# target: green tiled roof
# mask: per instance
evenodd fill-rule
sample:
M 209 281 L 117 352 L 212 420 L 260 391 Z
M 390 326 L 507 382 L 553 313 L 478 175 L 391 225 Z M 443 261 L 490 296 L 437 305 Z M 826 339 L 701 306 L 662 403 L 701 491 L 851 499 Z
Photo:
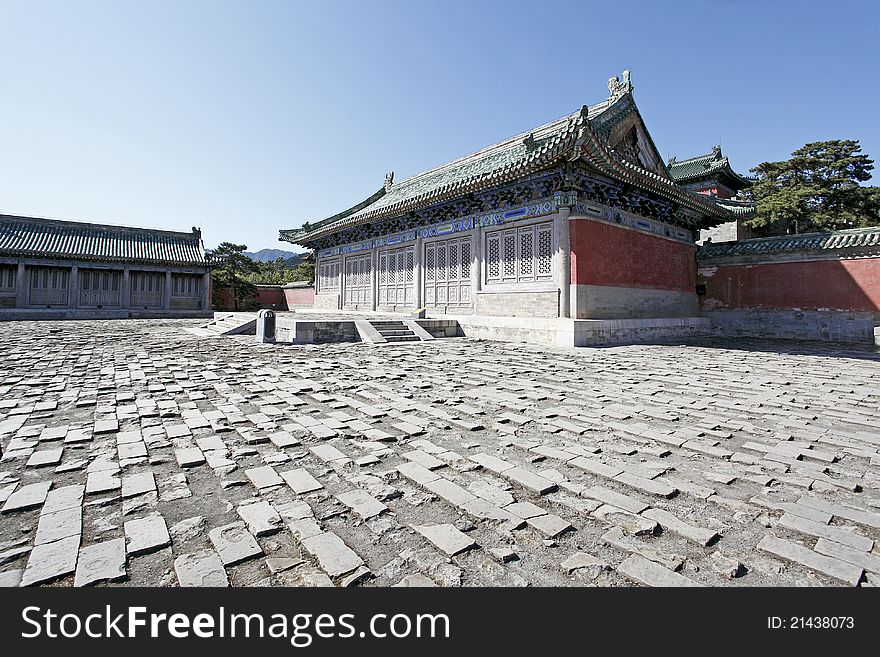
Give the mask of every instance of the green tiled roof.
M 191 233 L 135 228 L 88 223 L 6 215 L 0 215 L 0 256 L 102 261 L 127 261 L 151 264 L 203 265 L 206 261 L 199 230 L 194 228 Z
M 714 258 L 757 255 L 768 255 L 807 251 L 824 251 L 838 249 L 880 249 L 880 227 L 843 230 L 825 233 L 812 233 L 761 238 L 731 242 L 713 243 L 706 243 L 698 250 L 698 258 L 702 261 Z
M 729 211 L 738 218 L 745 218 L 753 216 L 756 212 L 756 206 L 754 202 L 731 199 L 725 199 L 712 197 L 715 203 Z
M 305 223 L 301 229 L 280 230 L 280 239 L 302 244 L 355 225 L 403 215 L 435 204 L 492 188 L 544 169 L 559 161 L 581 156 L 600 173 L 655 193 L 708 217 L 718 218 L 722 221 L 732 218 L 728 213 L 705 197 L 682 189 L 671 178 L 632 165 L 613 153 L 607 142 L 607 127 L 629 112 L 637 111 L 630 92 L 588 107 L 465 156 L 382 188 L 366 200 L 351 208 L 316 223 Z
M 748 178 L 737 173 L 731 168 L 728 157 L 722 155 L 721 148 L 717 146 L 709 153 L 680 161 L 673 158 L 666 164 L 672 178 L 681 185 L 704 177 L 715 176 L 727 176 L 740 188 L 750 186 L 753 182 Z
M 410 199 L 428 196 L 441 191 L 450 191 L 468 181 L 476 179 L 491 179 L 520 164 L 538 159 L 558 146 L 577 120 L 579 113 L 562 118 L 450 162 L 413 176 L 392 186 L 391 190 L 366 207 L 350 215 L 354 219 L 401 204 Z M 530 148 L 524 141 L 530 136 L 534 139 Z

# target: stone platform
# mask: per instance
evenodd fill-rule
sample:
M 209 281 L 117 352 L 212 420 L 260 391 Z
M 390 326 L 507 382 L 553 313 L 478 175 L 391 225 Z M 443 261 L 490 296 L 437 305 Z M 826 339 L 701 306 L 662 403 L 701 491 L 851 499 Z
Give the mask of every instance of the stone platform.
M 705 317 L 687 317 L 636 319 L 596 319 L 574 320 L 563 318 L 544 319 L 540 318 L 469 315 L 438 315 L 412 320 L 410 314 L 349 311 L 298 310 L 277 313 L 278 341 L 300 344 L 347 342 L 385 343 L 377 331 L 371 329 L 371 323 L 376 325 L 398 322 L 411 323 L 410 328 L 415 331 L 422 329 L 433 337 L 466 337 L 507 342 L 519 342 L 554 347 L 573 347 L 660 342 L 710 335 L 710 321 Z
M 725 586 L 877 586 L 880 580 L 880 352 L 802 343 L 694 341 L 684 344 L 564 349 L 463 338 L 408 344 L 261 345 L 248 335 L 205 340 L 182 329 L 199 325 L 195 320 L 0 323 L 0 585 L 277 586 L 657 586 L 673 584 Z
M 523 342 L 555 347 L 577 347 L 616 344 L 649 343 L 709 335 L 710 323 L 707 318 L 697 317 L 633 319 L 581 319 L 575 320 L 564 318 L 546 319 L 534 318 L 461 315 L 448 317 L 457 321 L 464 335 L 476 338 L 514 342 Z

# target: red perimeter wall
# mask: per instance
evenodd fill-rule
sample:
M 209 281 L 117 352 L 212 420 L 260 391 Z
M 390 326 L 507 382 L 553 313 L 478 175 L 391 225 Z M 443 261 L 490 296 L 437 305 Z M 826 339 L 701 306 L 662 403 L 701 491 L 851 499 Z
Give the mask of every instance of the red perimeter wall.
M 745 308 L 778 309 L 826 309 L 875 312 L 880 310 L 880 257 L 845 260 L 795 261 L 754 264 L 741 263 L 713 266 L 710 261 L 701 264 L 699 282 L 706 285 L 706 294 L 702 299 L 702 305 L 706 310 Z
M 307 287 L 303 288 L 286 288 L 283 290 L 288 308 L 293 308 L 297 306 L 311 306 L 314 304 L 315 292 L 315 287 Z
M 696 282 L 695 246 L 592 220 L 577 219 L 569 221 L 572 258 L 571 263 L 571 280 L 573 284 L 683 291 L 694 293 Z
M 256 301 L 261 309 L 286 310 L 288 309 L 287 303 L 283 289 L 279 286 L 258 286 Z M 215 304 L 214 310 L 232 310 L 234 306 L 232 294 L 229 290 L 221 290 L 218 294 L 220 301 L 220 305 Z

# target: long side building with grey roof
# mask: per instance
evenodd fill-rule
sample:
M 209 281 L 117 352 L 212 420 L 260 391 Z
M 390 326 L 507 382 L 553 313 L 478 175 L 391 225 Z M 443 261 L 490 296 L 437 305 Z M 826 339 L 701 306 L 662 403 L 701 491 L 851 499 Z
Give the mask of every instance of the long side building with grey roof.
M 0 214 L 0 319 L 60 319 L 158 317 L 202 317 L 211 314 L 211 292 L 210 273 L 199 229 L 183 232 L 148 229 Z

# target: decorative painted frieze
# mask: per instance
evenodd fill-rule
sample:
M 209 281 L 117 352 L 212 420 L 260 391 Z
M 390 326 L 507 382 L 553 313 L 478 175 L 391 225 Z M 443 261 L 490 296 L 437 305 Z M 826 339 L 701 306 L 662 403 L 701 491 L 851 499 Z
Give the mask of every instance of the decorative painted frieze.
M 389 220 L 360 225 L 319 239 L 314 242 L 319 257 L 355 252 L 413 241 L 418 237 L 426 238 L 470 230 L 477 226 L 491 226 L 552 213 L 561 207 L 573 207 L 578 203 L 593 203 L 617 210 L 631 227 L 678 239 L 692 241 L 689 229 L 698 219 L 670 202 L 634 188 L 598 176 L 579 164 L 564 165 L 481 195 L 471 195 Z M 624 222 L 611 218 L 616 223 Z
M 694 235 L 692 231 L 647 218 L 614 208 L 580 200 L 574 205 L 571 216 L 575 218 L 579 215 L 611 224 L 620 225 L 644 232 L 689 243 L 694 243 Z
M 525 206 L 502 211 L 485 213 L 466 217 L 450 222 L 443 222 L 369 240 L 317 250 L 317 257 L 324 258 L 344 254 L 350 254 L 414 241 L 418 238 L 427 238 L 452 234 L 470 230 L 478 226 L 482 227 L 499 225 L 553 213 L 557 207 L 553 199 L 546 198 Z

